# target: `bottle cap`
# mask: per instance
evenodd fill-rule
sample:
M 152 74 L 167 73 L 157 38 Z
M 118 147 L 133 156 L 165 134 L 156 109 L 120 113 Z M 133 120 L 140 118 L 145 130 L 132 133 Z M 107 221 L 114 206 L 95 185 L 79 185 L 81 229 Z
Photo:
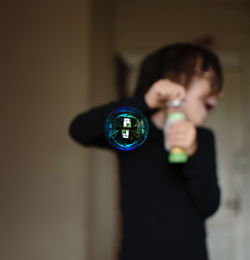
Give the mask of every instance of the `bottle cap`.
M 179 99 L 175 99 L 172 101 L 166 102 L 166 106 L 171 107 L 178 107 L 182 105 L 182 103 Z

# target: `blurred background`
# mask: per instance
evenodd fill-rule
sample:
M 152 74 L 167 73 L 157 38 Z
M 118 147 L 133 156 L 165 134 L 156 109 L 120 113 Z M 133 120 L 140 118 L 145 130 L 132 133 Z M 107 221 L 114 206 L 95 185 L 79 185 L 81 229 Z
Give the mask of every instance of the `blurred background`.
M 211 115 L 207 123 L 216 132 L 219 178 L 223 193 L 223 200 L 219 211 L 207 221 L 209 235 L 208 240 L 212 260 L 246 260 L 250 259 L 250 103 L 250 2 L 246 0 L 187 1 L 145 0 L 77 0 L 66 1 L 44 0 L 32 1 L 2 0 L 0 10 L 1 58 L 0 82 L 1 86 L 1 118 L 0 211 L 0 260 L 115 260 L 120 237 L 119 181 L 116 157 L 110 152 L 81 146 L 69 138 L 68 129 L 71 120 L 80 112 L 132 93 L 140 61 L 147 54 L 164 45 L 180 41 L 196 42 L 208 47 L 218 54 L 222 62 L 225 78 L 225 94 L 218 107 Z

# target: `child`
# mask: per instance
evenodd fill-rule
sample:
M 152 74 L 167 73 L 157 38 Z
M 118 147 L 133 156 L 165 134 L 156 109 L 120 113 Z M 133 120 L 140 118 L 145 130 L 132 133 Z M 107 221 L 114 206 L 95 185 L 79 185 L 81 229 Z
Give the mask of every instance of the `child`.
M 222 73 L 218 58 L 210 51 L 197 45 L 186 43 L 177 43 L 163 48 L 150 55 L 142 62 L 135 93 L 131 98 L 125 98 L 97 107 L 76 116 L 70 125 L 69 131 L 72 138 L 84 146 L 96 146 L 110 149 L 118 155 L 119 164 L 121 192 L 122 228 L 123 234 L 119 260 L 208 260 L 206 240 L 205 220 L 217 210 L 220 200 L 220 192 L 216 172 L 215 142 L 213 132 L 202 126 L 210 110 L 214 108 L 222 92 Z M 149 125 L 149 134 L 143 145 L 131 151 L 121 151 L 109 145 L 104 134 L 104 125 L 106 117 L 115 109 L 123 106 L 129 106 L 137 108 L 147 117 Z M 165 103 L 177 98 L 183 102 L 181 109 L 185 114 L 187 119 L 179 121 L 169 126 L 168 131 L 162 131 L 168 110 Z M 168 159 L 169 152 L 165 148 L 166 140 L 169 146 L 182 147 L 189 156 L 187 163 L 183 164 L 169 164 Z

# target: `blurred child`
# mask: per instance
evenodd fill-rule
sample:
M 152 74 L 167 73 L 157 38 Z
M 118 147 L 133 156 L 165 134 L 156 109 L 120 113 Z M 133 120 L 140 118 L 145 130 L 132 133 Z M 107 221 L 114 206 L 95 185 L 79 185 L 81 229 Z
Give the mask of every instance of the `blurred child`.
M 122 239 L 119 260 L 208 260 L 206 240 L 205 220 L 217 211 L 220 200 L 220 189 L 218 183 L 216 171 L 215 141 L 213 131 L 202 126 L 210 111 L 215 107 L 222 92 L 222 75 L 220 63 L 216 55 L 209 50 L 194 44 L 184 43 L 178 43 L 164 47 L 150 55 L 142 62 L 134 96 L 127 98 L 123 98 L 81 113 L 74 118 L 70 125 L 69 131 L 72 138 L 84 146 L 95 146 L 109 149 L 116 153 L 119 161 L 119 167 L 121 191 L 122 225 Z M 104 126 L 105 120 L 109 113 L 120 106 L 129 106 L 137 108 L 147 117 L 149 124 L 149 134 L 143 145 L 131 151 L 125 151 L 117 150 L 108 143 L 104 134 Z M 167 131 L 163 131 L 165 121 L 170 109 L 166 109 L 166 102 L 178 99 L 183 102 L 181 109 L 187 118 L 170 125 Z M 168 160 L 168 151 L 164 148 L 166 141 L 170 147 L 183 147 L 189 158 L 186 164 L 171 164 Z

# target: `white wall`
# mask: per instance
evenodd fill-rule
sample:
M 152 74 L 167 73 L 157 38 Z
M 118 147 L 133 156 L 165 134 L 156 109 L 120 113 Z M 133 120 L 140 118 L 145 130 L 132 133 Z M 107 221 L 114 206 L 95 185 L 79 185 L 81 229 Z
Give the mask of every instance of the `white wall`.
M 241 246 L 240 254 L 242 257 L 242 259 L 250 259 L 250 252 L 249 248 L 250 240 L 250 199 L 249 201 L 250 195 L 250 159 L 250 119 L 249 115 L 250 107 L 249 97 L 250 97 L 250 42 L 250 35 L 248 35 L 247 40 L 248 44 L 246 48 L 244 53 L 246 58 L 243 69 L 245 73 L 244 82 L 244 93 L 245 93 L 243 101 L 244 103 L 243 118 L 244 116 L 244 141 L 245 145 L 243 150 L 241 152 L 240 159 L 241 157 L 240 163 L 240 167 L 242 167 L 243 173 L 243 186 L 241 194 L 242 202 L 241 206 L 243 214 L 242 219 L 242 223 L 240 232 L 240 236 L 242 236 L 242 241 L 244 241 Z M 250 19 L 249 17 L 248 28 L 250 32 Z

